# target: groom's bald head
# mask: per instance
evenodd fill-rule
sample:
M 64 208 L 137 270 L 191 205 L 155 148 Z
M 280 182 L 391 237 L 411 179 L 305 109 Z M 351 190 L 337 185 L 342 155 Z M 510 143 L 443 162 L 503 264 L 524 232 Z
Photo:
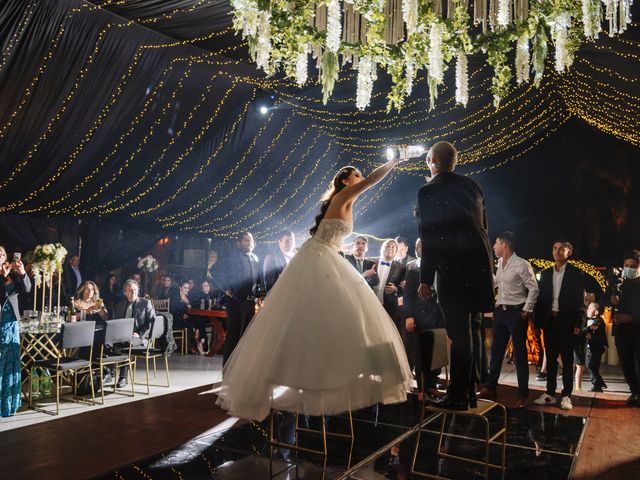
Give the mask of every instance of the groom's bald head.
M 434 144 L 430 149 L 427 156 L 427 164 L 435 166 L 438 172 L 450 172 L 454 170 L 457 162 L 458 153 L 454 146 L 450 143 L 445 141 L 441 141 Z

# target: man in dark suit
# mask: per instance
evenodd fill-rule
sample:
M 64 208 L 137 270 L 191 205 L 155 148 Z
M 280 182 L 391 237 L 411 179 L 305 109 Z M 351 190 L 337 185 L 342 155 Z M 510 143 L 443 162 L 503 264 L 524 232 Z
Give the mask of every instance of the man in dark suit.
M 405 268 L 411 262 L 417 259 L 408 254 L 409 248 L 409 242 L 407 238 L 399 236 L 396 236 L 395 240 L 398 246 L 398 251 L 395 260 L 402 264 Z
M 295 253 L 295 235 L 290 231 L 283 231 L 278 238 L 278 247 L 276 251 L 268 254 L 265 258 L 263 265 L 264 278 L 265 288 L 267 293 L 271 290 Z
M 373 289 L 389 315 L 396 323 L 398 308 L 398 298 L 402 296 L 402 284 L 405 274 L 405 267 L 398 262 L 394 260 L 397 252 L 397 243 L 393 240 L 386 240 L 381 247 L 381 256 L 374 260 L 376 264 L 376 272 L 377 282 L 374 278 L 376 285 Z M 397 325 L 400 334 L 404 328 L 404 325 Z
M 535 310 L 536 325 L 544 330 L 544 341 L 547 360 L 547 385 L 546 392 L 533 402 L 540 405 L 551 405 L 557 402 L 555 396 L 557 384 L 558 356 L 562 358 L 562 368 L 563 387 L 560 408 L 567 410 L 572 408 L 571 396 L 573 388 L 573 353 L 577 338 L 581 334 L 584 314 L 584 294 L 585 282 L 581 271 L 567 263 L 574 249 L 567 240 L 554 241 L 552 253 L 555 263 L 554 267 L 542 272 L 539 281 L 539 293 Z
M 122 302 L 117 306 L 116 315 L 117 318 L 134 318 L 134 333 L 132 339 L 132 346 L 139 346 L 146 345 L 147 339 L 156 316 L 152 302 L 148 299 L 139 296 L 139 286 L 136 281 L 132 279 L 127 279 L 124 284 L 124 293 L 126 298 L 126 302 Z M 120 369 L 117 388 L 124 388 L 127 384 L 127 379 L 128 367 L 124 367 Z
M 436 403 L 443 408 L 464 410 L 475 403 L 475 385 L 477 381 L 479 360 L 479 342 L 472 340 L 472 334 L 479 331 L 476 318 L 484 312 L 492 311 L 494 307 L 493 270 L 491 249 L 488 237 L 484 196 L 479 186 L 472 179 L 453 173 L 457 160 L 457 150 L 449 142 L 437 142 L 430 150 L 427 156 L 427 164 L 433 174 L 430 181 L 419 190 L 417 214 L 422 245 L 420 298 L 426 299 L 430 296 L 436 272 L 438 273 L 437 294 L 443 313 L 448 336 L 452 342 L 451 349 L 451 380 L 445 397 Z
M 73 255 L 63 269 L 63 292 L 69 304 L 77 289 L 83 281 L 83 278 L 80 269 L 80 257 L 77 255 Z
M 377 263 L 373 260 L 365 257 L 368 250 L 368 239 L 363 236 L 356 236 L 353 241 L 352 248 L 353 253 L 349 255 L 345 255 L 345 259 L 348 260 L 365 279 L 371 288 L 377 287 L 379 280 L 376 274 Z
M 226 363 L 246 328 L 255 314 L 255 301 L 258 294 L 258 285 L 260 278 L 260 267 L 257 256 L 252 253 L 255 245 L 252 234 L 248 232 L 241 232 L 237 238 L 237 249 L 220 262 L 219 276 L 221 280 L 221 285 L 226 297 L 227 313 L 227 333 L 223 349 L 223 365 Z
M 403 310 L 405 318 L 405 337 L 409 346 L 407 353 L 411 352 L 412 356 L 409 360 L 411 369 L 415 365 L 415 373 L 419 391 L 422 392 L 422 377 L 424 373 L 424 390 L 431 397 L 441 397 L 436 387 L 437 379 L 440 369 L 433 370 L 424 372 L 422 366 L 420 344 L 418 333 L 435 328 L 442 328 L 444 324 L 441 310 L 434 295 L 423 301 L 418 294 L 418 290 L 420 283 L 420 260 L 422 248 L 421 240 L 417 239 L 415 247 L 417 259 L 407 264 L 403 294 Z

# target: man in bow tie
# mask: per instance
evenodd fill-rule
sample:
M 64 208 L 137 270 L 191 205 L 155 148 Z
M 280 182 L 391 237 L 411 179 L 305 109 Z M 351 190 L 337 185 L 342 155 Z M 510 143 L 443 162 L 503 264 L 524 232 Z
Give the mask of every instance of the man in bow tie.
M 375 293 L 389 315 L 395 322 L 397 317 L 398 305 L 398 297 L 402 295 L 402 288 L 401 284 L 405 276 L 405 267 L 394 259 L 397 253 L 398 245 L 394 239 L 384 241 L 381 247 L 381 255 L 377 260 L 377 266 L 376 270 L 377 284 L 374 288 Z M 399 326 L 399 332 L 404 327 Z

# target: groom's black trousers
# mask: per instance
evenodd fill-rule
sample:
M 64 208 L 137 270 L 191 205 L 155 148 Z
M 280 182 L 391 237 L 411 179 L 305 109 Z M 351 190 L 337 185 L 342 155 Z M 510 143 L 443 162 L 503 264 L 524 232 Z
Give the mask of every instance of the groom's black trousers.
M 481 330 L 482 314 L 468 311 L 463 305 L 441 305 L 448 337 L 451 341 L 450 364 L 450 382 L 447 391 L 448 396 L 457 400 L 469 399 L 470 394 L 475 394 L 476 384 L 479 380 L 479 368 L 481 364 L 482 346 Z

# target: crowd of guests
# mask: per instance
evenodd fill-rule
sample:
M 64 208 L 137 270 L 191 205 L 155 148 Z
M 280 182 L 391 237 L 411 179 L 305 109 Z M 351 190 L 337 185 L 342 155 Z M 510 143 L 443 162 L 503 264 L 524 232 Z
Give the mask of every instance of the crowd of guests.
M 591 391 L 600 392 L 607 387 L 600 373 L 600 360 L 608 345 L 603 317 L 605 309 L 612 312 L 615 340 L 625 378 L 630 388 L 629 405 L 638 405 L 638 388 L 640 384 L 640 252 L 625 253 L 623 279 L 598 298 L 580 270 L 568 263 L 574 249 L 567 240 L 557 240 L 552 247 L 553 267 L 541 272 L 537 279 L 531 264 L 516 254 L 516 238 L 511 232 L 504 232 L 496 238 L 493 248 L 497 261 L 495 271 L 496 307 L 473 320 L 471 333 L 474 346 L 473 375 L 474 393 L 478 389 L 478 398 L 498 399 L 498 380 L 509 343 L 517 374 L 519 406 L 526 406 L 529 394 L 528 331 L 533 332 L 532 340 L 541 354 L 536 365 L 538 380 L 546 380 L 546 391 L 534 403 L 547 405 L 556 404 L 558 358 L 562 363 L 561 408 L 570 410 L 574 381 L 580 382 L 586 366 L 591 376 Z M 255 243 L 250 232 L 238 234 L 235 250 L 221 259 L 214 271 L 216 282 L 204 278 L 196 288 L 194 279 L 176 281 L 169 275 L 161 276 L 153 292 L 144 292 L 140 274 L 136 272 L 122 284 L 114 273 L 109 275 L 101 291 L 95 282 L 83 278 L 78 255 L 71 257 L 64 269 L 63 286 L 75 318 L 102 321 L 112 318 L 133 317 L 135 321 L 134 344 L 144 344 L 157 313 L 148 297 L 168 300 L 174 329 L 188 329 L 190 352 L 203 354 L 208 351 L 207 318 L 186 314 L 189 309 L 225 307 L 227 312 L 226 337 L 223 349 L 223 364 L 227 361 L 255 313 L 258 297 L 274 288 L 279 277 L 295 254 L 296 242 L 293 232 L 284 231 L 277 236 L 277 247 L 260 262 L 254 251 Z M 415 372 L 420 391 L 433 398 L 441 396 L 439 370 L 422 370 L 419 332 L 445 327 L 445 323 L 435 290 L 426 298 L 420 294 L 422 245 L 419 238 L 414 245 L 416 259 L 409 254 L 409 240 L 402 237 L 384 241 L 377 257 L 369 257 L 369 239 L 357 235 L 350 244 L 343 246 L 344 256 L 373 290 L 402 335 L 410 365 Z M 18 320 L 22 309 L 18 299 L 27 297 L 32 285 L 20 259 L 9 262 L 4 248 L 0 247 L 0 299 L 2 307 L 0 326 L 0 412 L 2 416 L 12 415 L 19 408 L 21 383 Z M 117 384 L 121 389 L 127 385 L 127 371 L 120 371 Z M 485 350 L 486 336 L 491 338 L 489 356 Z M 106 383 L 113 372 L 107 372 Z
M 604 317 L 605 308 L 612 312 L 616 342 L 624 374 L 630 389 L 628 405 L 637 405 L 640 374 L 640 283 L 638 279 L 640 255 L 636 250 L 625 254 L 623 285 L 598 295 L 594 291 L 593 280 L 568 262 L 574 252 L 572 244 L 562 238 L 552 244 L 553 267 L 536 274 L 531 264 L 516 254 L 516 238 L 512 232 L 504 232 L 495 239 L 493 250 L 497 260 L 494 272 L 495 308 L 472 319 L 473 362 L 471 404 L 478 398 L 498 399 L 498 383 L 507 350 L 511 344 L 511 360 L 515 365 L 518 384 L 518 407 L 525 407 L 529 400 L 529 350 L 538 351 L 536 379 L 546 382 L 546 392 L 533 401 L 537 404 L 550 405 L 558 403 L 556 396 L 559 359 L 562 365 L 561 409 L 571 409 L 574 380 L 580 385 L 585 366 L 591 375 L 591 392 L 601 392 L 607 387 L 600 373 L 601 358 L 607 346 Z M 422 372 L 419 332 L 444 327 L 445 323 L 435 290 L 426 299 L 419 294 L 422 244 L 419 238 L 415 244 L 416 259 L 409 255 L 410 245 L 408 239 L 400 237 L 383 242 L 378 257 L 368 257 L 369 242 L 366 236 L 356 236 L 350 245 L 343 246 L 345 257 L 374 291 L 402 335 L 411 368 L 415 371 L 420 390 L 432 397 L 441 396 L 439 370 Z M 253 237 L 248 231 L 237 237 L 237 250 L 222 262 L 219 278 L 222 291 L 227 300 L 228 334 L 224 352 L 225 363 L 254 314 L 254 304 L 262 278 L 268 293 L 295 253 L 295 238 L 292 232 L 282 232 L 277 239 L 277 247 L 261 264 L 255 254 Z M 491 339 L 489 350 L 485 347 L 487 338 Z

